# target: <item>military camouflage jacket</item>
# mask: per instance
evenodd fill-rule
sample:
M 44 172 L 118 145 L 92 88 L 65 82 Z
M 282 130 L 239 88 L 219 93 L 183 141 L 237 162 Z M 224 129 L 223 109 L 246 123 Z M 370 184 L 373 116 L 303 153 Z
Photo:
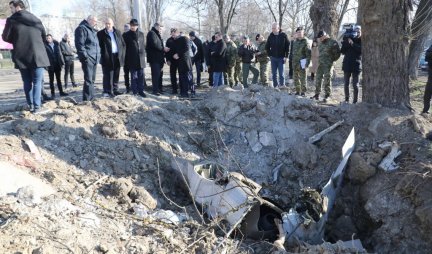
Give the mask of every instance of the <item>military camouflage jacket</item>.
M 256 61 L 259 62 L 268 62 L 269 60 L 268 54 L 265 48 L 266 44 L 266 40 L 262 41 L 262 42 L 257 44 L 257 50 L 262 54 L 256 55 Z
M 293 44 L 292 53 L 293 57 L 292 59 L 293 63 L 299 64 L 301 59 L 307 59 L 307 63 L 306 66 L 308 66 L 310 62 L 311 58 L 311 53 L 310 46 L 307 39 L 305 38 L 301 39 L 297 39 L 292 42 Z
M 241 40 L 237 40 L 235 42 L 234 40 L 234 44 L 237 46 L 237 50 L 241 45 L 243 45 L 242 41 Z M 238 63 L 241 63 L 241 57 L 237 55 L 237 59 L 236 59 Z
M 333 63 L 339 59 L 341 53 L 340 52 L 340 48 L 338 42 L 330 38 L 328 38 L 320 43 L 319 46 L 319 65 L 328 66 L 332 65 Z
M 228 67 L 232 67 L 236 64 L 236 60 L 238 56 L 237 48 L 236 44 L 232 41 L 230 41 L 226 43 L 227 47 L 226 54 L 226 58 L 228 66 Z

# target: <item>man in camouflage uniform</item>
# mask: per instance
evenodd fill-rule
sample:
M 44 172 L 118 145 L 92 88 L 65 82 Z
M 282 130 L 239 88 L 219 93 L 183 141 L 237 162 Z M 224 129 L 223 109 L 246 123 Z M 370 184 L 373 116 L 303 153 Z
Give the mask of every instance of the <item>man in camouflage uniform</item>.
M 296 38 L 293 42 L 292 52 L 293 58 L 292 57 L 293 71 L 293 76 L 295 88 L 296 92 L 295 95 L 300 95 L 304 97 L 307 89 L 306 84 L 306 70 L 310 62 L 311 58 L 311 54 L 310 47 L 308 41 L 304 36 L 304 32 L 303 27 L 298 27 L 296 30 Z M 302 67 L 301 61 L 306 61 Z
M 266 41 L 262 35 L 258 34 L 256 36 L 257 45 L 257 49 L 258 51 L 259 52 L 255 53 L 256 60 L 259 65 L 260 81 L 262 85 L 267 86 L 268 86 L 268 66 L 269 58 L 266 49 L 265 50 Z
M 235 85 L 237 85 L 240 83 L 242 83 L 242 74 L 241 61 L 241 57 L 239 56 L 237 56 L 235 67 L 234 77 Z M 241 42 L 240 37 L 236 36 L 235 35 L 234 43 L 236 44 L 237 48 L 238 49 L 242 44 L 242 40 Z
M 227 65 L 227 69 L 225 73 L 224 74 L 225 84 L 229 84 L 230 87 L 233 87 L 235 85 L 234 81 L 234 77 L 236 62 L 236 60 L 238 56 L 237 47 L 235 43 L 231 40 L 229 35 L 224 35 L 223 38 L 227 46 L 226 55 Z
M 325 96 L 323 101 L 326 102 L 331 95 L 331 82 L 333 71 L 333 63 L 339 59 L 340 55 L 340 48 L 338 42 L 330 38 L 325 31 L 319 31 L 317 37 L 320 41 L 319 48 L 319 65 L 317 70 L 316 81 L 316 86 L 315 95 L 311 99 L 319 100 L 319 96 L 321 91 L 321 84 L 323 83 L 324 88 Z

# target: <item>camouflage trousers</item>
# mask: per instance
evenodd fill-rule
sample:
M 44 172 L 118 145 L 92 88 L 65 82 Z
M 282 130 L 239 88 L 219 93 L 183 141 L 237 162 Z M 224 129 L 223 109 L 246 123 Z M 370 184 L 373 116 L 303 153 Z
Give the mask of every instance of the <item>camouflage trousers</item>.
M 234 78 L 235 84 L 243 83 L 242 82 L 242 69 L 241 65 L 242 65 L 241 61 L 237 60 L 234 68 L 235 72 L 234 70 Z
M 316 88 L 315 90 L 315 94 L 320 94 L 322 85 L 324 88 L 325 97 L 327 97 L 331 96 L 331 86 L 332 86 L 331 82 L 333 74 L 333 65 L 328 65 L 320 64 L 317 70 L 315 84 Z
M 268 73 L 269 69 L 268 66 L 268 61 L 260 61 L 259 64 L 259 69 L 260 83 L 265 86 L 268 86 Z
M 306 93 L 307 89 L 306 82 L 306 69 L 302 69 L 300 63 L 296 63 L 294 64 L 293 65 L 293 76 L 295 89 L 296 93 Z
M 226 72 L 224 72 L 224 78 L 225 84 L 231 86 L 229 87 L 233 87 L 235 85 L 234 81 L 235 65 L 233 66 L 227 66 Z

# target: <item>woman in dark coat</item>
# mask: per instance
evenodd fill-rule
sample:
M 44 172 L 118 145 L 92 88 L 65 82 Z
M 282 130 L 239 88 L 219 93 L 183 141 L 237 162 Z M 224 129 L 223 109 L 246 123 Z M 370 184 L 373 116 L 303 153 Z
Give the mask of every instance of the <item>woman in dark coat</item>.
M 52 98 L 55 98 L 54 79 L 54 75 L 57 82 L 57 86 L 61 97 L 69 95 L 63 91 L 61 80 L 61 71 L 64 64 L 64 60 L 61 51 L 59 42 L 53 39 L 51 34 L 48 34 L 46 40 L 45 46 L 48 57 L 50 62 L 50 66 L 48 67 L 49 79 L 51 94 Z
M 145 77 L 144 73 L 144 69 L 146 65 L 145 60 L 145 42 L 144 33 L 138 30 L 138 22 L 135 18 L 130 21 L 130 31 L 123 33 L 123 38 L 126 45 L 126 51 L 124 65 L 130 70 L 131 76 L 131 89 L 134 95 L 138 95 L 142 97 L 146 97 L 144 91 Z
M 345 102 L 349 102 L 349 82 L 352 75 L 353 95 L 353 104 L 357 103 L 358 99 L 358 89 L 359 77 L 361 70 L 361 26 L 356 26 L 353 30 L 357 33 L 355 37 L 345 37 L 342 42 L 341 53 L 345 55 L 343 60 L 342 69 L 344 72 L 344 86 Z
M 216 87 L 224 85 L 223 74 L 226 70 L 226 60 L 225 56 L 226 50 L 226 45 L 224 41 L 222 39 L 222 34 L 218 32 L 218 33 L 215 34 L 215 44 L 214 48 L 210 49 L 212 69 L 213 71 L 213 87 L 217 88 Z
M 173 56 L 174 59 L 177 59 L 178 71 L 179 71 L 180 91 L 180 97 L 188 97 L 188 93 L 189 87 L 191 90 L 191 96 L 195 96 L 195 88 L 192 81 L 192 62 L 191 57 L 189 51 L 189 44 L 190 39 L 186 36 L 181 36 L 175 40 L 175 47 L 174 49 L 175 53 Z

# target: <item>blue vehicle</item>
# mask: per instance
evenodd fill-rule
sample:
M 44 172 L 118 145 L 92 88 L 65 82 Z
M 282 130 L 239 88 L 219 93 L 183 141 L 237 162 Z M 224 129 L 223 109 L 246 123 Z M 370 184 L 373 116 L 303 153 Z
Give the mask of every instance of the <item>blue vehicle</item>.
M 428 63 L 425 59 L 425 51 L 421 53 L 419 60 L 419 68 L 422 70 L 426 71 L 428 68 Z

